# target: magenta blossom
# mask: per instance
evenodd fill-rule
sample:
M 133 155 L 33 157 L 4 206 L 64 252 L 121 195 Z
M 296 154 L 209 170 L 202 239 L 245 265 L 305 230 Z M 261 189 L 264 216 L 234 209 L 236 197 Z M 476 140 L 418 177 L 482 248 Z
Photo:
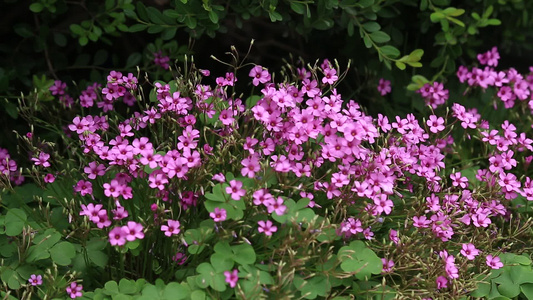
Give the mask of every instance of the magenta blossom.
M 68 296 L 73 299 L 80 297 L 82 297 L 82 291 L 83 287 L 82 285 L 75 282 L 73 282 L 66 288 L 66 292 L 70 295 Z
M 167 225 L 162 225 L 161 227 L 161 231 L 163 231 L 165 235 L 169 237 L 180 233 L 180 222 L 176 220 L 168 220 L 167 223 Z
M 126 242 L 126 232 L 121 228 L 123 227 L 114 227 L 109 233 L 109 241 L 111 245 L 116 246 L 123 246 Z
M 137 223 L 133 221 L 128 221 L 127 225 L 121 227 L 123 231 L 126 235 L 126 240 L 129 241 L 133 241 L 137 239 L 142 239 L 144 238 L 143 227 L 140 223 Z
M 229 284 L 231 288 L 234 288 L 236 286 L 238 279 L 238 271 L 239 270 L 235 269 L 232 271 L 225 271 L 224 274 L 226 278 L 225 277 L 225 281 Z
M 474 260 L 475 258 L 480 252 L 478 249 L 476 249 L 474 245 L 470 243 L 466 244 L 462 244 L 462 250 L 459 252 L 469 260 Z
M 243 183 L 240 181 L 236 180 L 232 180 L 229 182 L 230 186 L 226 188 L 225 192 L 231 195 L 232 200 L 240 200 L 240 198 L 246 194 L 246 190 L 242 189 Z
M 493 269 L 499 269 L 503 267 L 504 265 L 498 256 L 487 255 L 486 257 L 486 261 L 487 265 Z
M 272 79 L 268 71 L 262 67 L 258 65 L 251 69 L 250 73 L 249 71 L 249 76 L 253 78 L 253 82 L 252 82 L 254 86 L 258 86 L 260 82 L 261 83 L 263 84 L 268 82 Z
M 380 92 L 381 96 L 384 96 L 390 93 L 391 91 L 391 82 L 382 78 L 379 81 L 377 88 L 378 92 Z
M 259 224 L 258 230 L 260 233 L 264 233 L 265 235 L 270 236 L 272 235 L 272 233 L 277 231 L 277 227 L 273 225 L 273 223 L 269 220 L 265 221 L 267 222 L 260 220 L 262 221 L 258 221 L 258 226 Z
M 34 286 L 38 286 L 42 285 L 43 281 L 42 280 L 42 275 L 38 275 L 32 274 L 28 280 L 31 285 Z
M 226 220 L 227 214 L 226 210 L 225 209 L 216 207 L 213 212 L 210 213 L 210 217 L 216 222 L 221 222 L 225 220 Z

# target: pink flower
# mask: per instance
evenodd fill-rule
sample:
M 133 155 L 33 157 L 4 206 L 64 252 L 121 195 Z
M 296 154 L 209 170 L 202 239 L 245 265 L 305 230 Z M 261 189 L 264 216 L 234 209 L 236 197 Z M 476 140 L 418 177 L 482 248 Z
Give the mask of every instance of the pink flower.
M 180 222 L 176 220 L 168 220 L 167 223 L 167 225 L 162 225 L 161 227 L 161 231 L 163 231 L 165 235 L 169 237 L 180 233 Z
M 39 275 L 32 274 L 28 280 L 31 285 L 34 286 L 38 286 L 42 285 L 42 277 L 43 276 Z
M 38 158 L 32 158 L 32 160 L 36 166 L 41 165 L 44 167 L 50 167 L 50 162 L 49 164 L 48 160 L 50 157 L 50 155 L 44 152 L 41 152 Z
M 258 230 L 260 233 L 264 233 L 265 235 L 270 236 L 272 235 L 272 233 L 277 231 L 277 227 L 273 225 L 273 223 L 269 220 L 265 221 L 261 220 L 262 221 L 258 221 L 258 226 L 259 224 Z
M 172 257 L 172 260 L 176 262 L 178 265 L 182 265 L 186 262 L 187 258 L 188 257 L 184 254 L 180 252 L 177 252 L 175 256 Z
M 425 228 L 429 227 L 430 224 L 431 226 L 431 221 L 427 219 L 427 217 L 423 215 L 424 216 L 417 217 L 419 216 L 414 216 L 413 219 L 413 226 L 419 228 Z
M 324 76 L 322 79 L 322 83 L 326 84 L 326 83 L 331 85 L 332 84 L 338 80 L 338 76 L 335 74 L 337 73 L 335 69 L 331 68 L 327 67 L 329 68 L 324 69 Z
M 430 119 L 426 121 L 426 124 L 430 127 L 430 131 L 434 133 L 437 133 L 444 130 L 445 128 L 444 124 L 444 120 L 442 117 L 438 117 L 438 119 L 436 115 L 432 115 L 428 118 Z
M 97 176 L 101 176 L 105 175 L 105 167 L 103 164 L 99 164 L 95 161 L 91 162 L 90 161 L 89 165 L 84 168 L 84 172 L 87 174 L 89 174 L 88 177 L 90 179 L 96 179 Z
M 254 177 L 256 172 L 260 171 L 260 168 L 259 159 L 257 155 L 252 155 L 242 160 L 241 164 L 244 166 L 241 170 L 241 174 L 250 178 Z
M 280 216 L 284 214 L 287 208 L 283 203 L 284 203 L 284 201 L 282 197 L 278 196 L 277 200 L 272 197 L 269 201 L 263 203 L 267 208 L 268 213 L 276 212 L 275 213 Z
M 258 86 L 260 82 L 261 83 L 263 84 L 268 82 L 272 79 L 268 71 L 262 67 L 258 65 L 256 66 L 250 70 L 249 75 L 249 76 L 253 78 L 253 82 L 252 82 L 254 86 Z
M 56 80 L 52 86 L 49 89 L 52 95 L 64 95 L 67 87 L 66 83 L 63 82 L 59 80 Z
M 234 288 L 236 286 L 238 279 L 238 271 L 239 270 L 235 269 L 231 272 L 229 271 L 225 271 L 224 274 L 226 278 L 225 277 L 225 281 L 229 284 L 231 288 Z
M 109 232 L 109 241 L 111 245 L 116 246 L 123 246 L 126 242 L 126 234 L 123 230 L 122 227 L 118 227 L 118 226 L 114 228 Z
M 399 239 L 397 231 L 393 229 L 391 229 L 389 234 L 389 238 L 393 243 L 397 245 L 399 241 Z
M 387 273 L 391 272 L 395 264 L 391 258 L 390 260 L 382 257 L 383 268 L 382 273 Z
M 498 256 L 493 257 L 492 255 L 487 255 L 486 257 L 486 261 L 487 265 L 493 269 L 499 269 L 503 267 L 504 265 Z
M 82 291 L 83 287 L 82 285 L 75 282 L 73 282 L 66 288 L 66 292 L 69 294 L 70 298 L 74 299 L 80 297 L 82 297 Z
M 142 239 L 144 238 L 143 227 L 140 223 L 137 223 L 133 221 L 128 221 L 127 225 L 121 227 L 123 231 L 126 235 L 126 240 L 129 241 L 133 241 L 137 239 Z
M 232 111 L 228 109 L 225 109 L 220 112 L 219 118 L 223 124 L 227 126 L 232 124 L 234 120 Z
M 368 240 L 372 240 L 374 235 L 374 233 L 372 232 L 370 227 L 363 230 L 363 234 L 366 239 Z
M 153 53 L 154 57 L 154 64 L 159 66 L 163 68 L 164 69 L 169 69 L 170 67 L 168 63 L 170 60 L 171 59 L 167 56 L 165 56 L 163 55 L 161 49 L 160 51 Z
M 117 180 L 114 179 L 110 182 L 112 183 L 105 183 L 103 184 L 105 197 L 106 196 L 109 197 L 115 197 L 113 198 L 119 197 L 122 191 L 123 187 Z
M 233 200 L 240 200 L 240 198 L 246 194 L 246 190 L 242 188 L 243 184 L 241 181 L 235 180 L 231 180 L 229 184 L 231 185 L 225 189 L 226 193 L 230 195 Z
M 437 289 L 447 288 L 448 287 L 447 285 L 448 281 L 446 277 L 442 276 L 440 276 L 436 278 Z
M 80 180 L 80 182 L 79 180 L 74 188 L 74 189 L 75 192 L 79 192 L 82 196 L 84 196 L 88 194 L 92 194 L 93 190 L 92 189 L 92 183 L 88 181 Z
M 468 179 L 465 177 L 463 175 L 462 177 L 460 172 L 456 172 L 456 173 L 450 175 L 450 177 L 452 180 L 452 185 L 455 186 L 459 186 L 464 189 L 468 187 Z
M 210 213 L 210 217 L 216 222 L 221 222 L 225 220 L 226 220 L 227 214 L 226 210 L 225 209 L 216 207 L 213 212 Z
M 379 81 L 377 88 L 378 92 L 380 92 L 381 96 L 384 96 L 391 92 L 391 82 L 382 78 Z
M 125 218 L 129 216 L 129 215 L 128 211 L 123 208 L 125 207 L 117 207 L 117 208 L 112 210 L 113 216 L 114 214 L 113 219 L 116 220 L 120 220 Z
M 217 180 L 215 181 L 221 182 L 221 183 L 226 181 L 225 177 L 223 173 L 218 173 L 214 175 L 213 174 L 212 180 Z
M 462 244 L 462 250 L 459 252 L 469 260 L 474 260 L 477 255 L 479 254 L 479 250 L 475 248 L 475 247 L 473 244 L 469 243 L 467 244 Z
M 48 173 L 44 178 L 44 181 L 47 183 L 53 183 L 55 180 L 55 176 L 52 174 Z

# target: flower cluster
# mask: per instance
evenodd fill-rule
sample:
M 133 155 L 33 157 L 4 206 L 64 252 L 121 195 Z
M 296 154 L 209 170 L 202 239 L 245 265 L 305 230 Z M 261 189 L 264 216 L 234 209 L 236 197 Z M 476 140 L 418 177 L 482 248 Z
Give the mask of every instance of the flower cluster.
M 531 91 L 533 87 L 533 67 L 530 67 L 530 74 L 526 75 L 520 74 L 516 69 L 512 68 L 506 71 L 499 71 L 494 68 L 498 66 L 498 61 L 500 57 L 496 47 L 489 51 L 478 55 L 478 59 L 483 68 L 479 67 L 474 67 L 470 69 L 464 66 L 460 66 L 457 72 L 457 76 L 461 82 L 466 82 L 469 86 L 476 87 L 478 86 L 484 89 L 491 87 L 497 88 L 497 97 L 503 104 L 505 108 L 511 108 L 515 105 L 516 101 L 525 102 L 533 114 L 533 100 Z
M 6 178 L 18 186 L 24 182 L 24 177 L 20 173 L 16 161 L 12 159 L 7 149 L 0 148 L 0 176 L 6 176 Z
M 161 49 L 160 51 L 153 53 L 154 57 L 154 63 L 164 69 L 168 69 L 170 68 L 169 64 L 170 58 L 167 56 L 163 55 Z
M 423 252 L 424 264 L 438 266 L 420 277 L 433 290 L 442 292 L 475 271 L 501 268 L 503 264 L 495 247 L 484 248 L 486 241 L 467 238 L 473 235 L 492 235 L 512 212 L 509 202 L 521 196 L 533 201 L 533 182 L 529 176 L 517 176 L 519 167 L 526 167 L 524 156 L 533 150 L 533 141 L 508 120 L 500 124 L 483 120 L 481 114 L 458 103 L 450 103 L 450 113 L 441 114 L 439 110 L 448 100 L 448 91 L 438 82 L 424 85 L 418 92 L 433 109 L 428 119 L 419 119 L 413 114 L 392 117 L 367 115 L 356 101 L 343 99 L 336 89 L 339 71 L 326 59 L 318 66 L 294 69 L 293 81 L 273 82 L 274 76 L 263 66 L 254 66 L 248 73 L 252 85 L 260 90 L 260 96 L 240 99 L 227 91 L 234 89 L 238 78 L 233 72 L 215 78 L 213 87 L 202 83 L 203 76 L 210 76 L 210 71 L 202 70 L 168 83 L 154 82 L 150 101 L 144 101 L 136 77 L 112 70 L 103 89 L 94 84 L 82 92 L 77 105 L 102 111 L 98 114 L 74 117 L 68 127 L 69 132 L 78 139 L 83 158 L 82 171 L 72 185 L 79 206 L 78 220 L 92 232 L 104 232 L 111 247 L 122 253 L 140 244 L 152 254 L 155 265 L 186 267 L 194 261 L 184 254 L 196 255 L 205 250 L 207 243 L 230 240 L 232 245 L 259 244 L 265 241 L 283 241 L 295 230 L 307 238 L 323 229 L 313 229 L 309 222 L 319 213 L 330 213 L 322 223 L 333 235 L 328 239 L 345 242 L 360 238 L 372 244 L 382 257 L 382 276 L 389 276 L 399 270 L 423 270 L 422 265 L 413 264 L 405 254 L 414 244 L 409 238 L 416 237 L 430 244 L 432 251 Z M 482 141 L 479 165 L 449 162 L 462 159 L 457 143 Z M 232 261 L 215 266 L 232 289 L 239 284 L 239 273 Z M 121 99 L 143 108 L 124 119 L 113 116 L 113 104 Z M 50 154 L 40 150 L 31 160 L 40 168 L 51 168 Z M 480 57 L 479 61 L 495 67 L 498 55 L 493 52 Z M 377 87 L 382 96 L 391 92 L 390 81 L 381 79 Z M 270 260 L 285 259 L 284 247 L 275 246 Z M 323 251 L 329 255 L 338 250 L 333 242 Z M 238 254 L 234 248 L 225 252 L 214 247 L 221 255 Z M 57 83 L 53 91 L 58 93 L 66 88 Z M 68 293 L 76 295 L 78 287 L 74 285 Z M 399 213 L 403 217 L 401 224 L 394 221 Z

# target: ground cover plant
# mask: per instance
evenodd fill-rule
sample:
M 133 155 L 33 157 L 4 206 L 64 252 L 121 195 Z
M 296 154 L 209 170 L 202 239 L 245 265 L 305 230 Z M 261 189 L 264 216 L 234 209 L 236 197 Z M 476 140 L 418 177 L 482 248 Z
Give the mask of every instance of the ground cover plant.
M 10 299 L 533 299 L 532 240 L 532 162 L 533 68 L 527 64 L 531 3 L 521 0 L 415 1 L 377 0 L 257 1 L 152 1 L 109 0 L 101 3 L 81 1 L 37 0 L 28 3 L 5 0 L 7 10 L 20 17 L 0 49 L 0 93 L 4 93 L 0 146 L 0 298 Z M 511 57 L 522 58 L 519 65 Z
M 46 128 L 62 137 L 54 144 L 30 133 L 20 133 L 21 150 L 27 151 L 32 167 L 22 170 L 6 151 L 2 150 L 3 213 L 1 217 L 2 296 L 9 299 L 62 297 L 98 299 L 115 298 L 171 299 L 290 298 L 398 298 L 453 299 L 472 297 L 498 298 L 531 297 L 531 228 L 529 200 L 533 199 L 529 168 L 533 140 L 527 138 L 531 116 L 530 84 L 533 77 L 513 70 L 497 70 L 499 54 L 495 48 L 478 56 L 478 67 L 461 67 L 456 75 L 466 86 L 462 97 L 452 101 L 441 82 L 422 84 L 418 92 L 427 105 L 426 117 L 369 115 L 354 100 L 344 99 L 335 89 L 347 70 L 329 59 L 312 64 L 289 65 L 276 75 L 262 66 L 246 64 L 235 52 L 229 54 L 232 71 L 218 75 L 189 63 L 173 71 L 174 80 L 152 82 L 149 77 L 110 71 L 106 82 L 90 84 L 78 95 L 72 95 L 66 83 L 53 80 L 47 88 L 55 104 L 40 101 L 39 91 L 21 99 L 20 113 L 29 123 Z M 464 107 L 471 98 L 485 98 L 490 110 L 503 111 L 506 120 L 489 122 L 474 108 Z M 394 87 L 383 79 L 375 89 L 385 97 Z M 236 89 L 236 81 L 247 81 L 252 92 L 247 96 Z M 36 110 L 54 119 L 35 119 Z

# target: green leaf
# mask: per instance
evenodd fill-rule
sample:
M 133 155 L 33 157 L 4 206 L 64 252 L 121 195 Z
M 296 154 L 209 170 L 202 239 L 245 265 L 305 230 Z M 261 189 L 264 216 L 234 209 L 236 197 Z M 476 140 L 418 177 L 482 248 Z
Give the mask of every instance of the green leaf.
M 315 29 L 322 30 L 326 30 L 332 28 L 334 24 L 334 22 L 332 19 L 326 18 L 316 20 L 313 24 L 313 26 Z
M 520 286 L 520 288 L 521 292 L 525 295 L 527 299 L 533 299 L 533 283 L 528 283 Z
M 27 215 L 23 210 L 16 208 L 12 208 L 14 209 L 9 209 L 6 215 L 5 220 L 5 228 L 6 226 L 5 232 L 7 236 L 17 236 L 22 232 L 27 220 Z
M 162 25 L 166 24 L 165 23 L 162 18 L 162 13 L 157 9 L 155 7 L 149 6 L 150 7 L 146 7 L 146 11 L 151 22 L 155 24 Z
M 488 16 L 489 18 L 492 13 L 493 13 L 494 9 L 493 5 L 489 5 L 483 14 L 483 19 L 488 19 Z
M 32 3 L 29 8 L 32 12 L 37 13 L 41 12 L 44 8 L 43 4 L 38 2 L 36 3 Z
M 67 45 L 67 39 L 65 35 L 60 33 L 55 32 L 53 35 L 54 39 L 54 41 L 58 46 L 63 47 Z
M 390 41 L 390 36 L 386 33 L 381 31 L 377 31 L 370 34 L 370 38 L 376 43 L 384 43 Z
M 361 241 L 353 241 L 347 246 L 341 247 L 338 253 L 338 257 L 341 262 L 341 269 L 346 272 L 354 272 L 356 277 L 361 280 L 368 280 L 371 274 L 380 274 L 383 266 L 381 259 Z
M 169 27 L 171 28 L 166 28 L 161 34 L 161 38 L 164 40 L 169 40 L 175 37 L 176 31 L 177 31 L 177 27 Z
M 358 5 L 362 8 L 370 7 L 370 6 L 374 4 L 374 0 L 359 0 L 358 3 Z
M 132 19 L 137 20 L 139 19 L 137 15 L 133 9 L 124 9 L 123 11 L 126 16 Z
M 131 26 L 128 29 L 129 32 L 137 32 L 146 30 L 146 29 L 148 26 L 144 24 L 135 24 Z
M 108 295 L 115 295 L 119 293 L 119 290 L 118 285 L 116 281 L 109 281 L 105 283 L 104 287 L 106 291 L 104 293 Z
M 80 45 L 83 46 L 87 45 L 88 43 L 88 38 L 85 36 L 83 36 L 78 39 L 80 40 L 78 40 Z
M 419 62 L 408 62 L 406 63 L 412 67 L 417 67 L 415 68 L 422 67 L 422 64 Z
M 5 110 L 11 118 L 16 119 L 18 118 L 18 110 L 17 105 L 14 104 L 10 102 L 5 102 L 4 106 Z
M 424 53 L 424 50 L 422 49 L 416 49 L 410 53 L 409 56 L 409 61 L 419 61 L 422 57 Z
M 256 259 L 256 255 L 254 249 L 251 245 L 247 244 L 239 244 L 241 245 L 236 245 L 231 247 L 234 254 L 234 261 L 242 265 L 248 264 L 252 264 L 254 263 Z
M 473 291 L 470 295 L 477 298 L 482 298 L 487 296 L 490 292 L 491 286 L 490 284 L 485 282 L 480 282 L 482 283 L 478 283 L 477 289 Z
M 166 28 L 160 25 L 152 25 L 154 26 L 149 26 L 147 30 L 148 33 L 153 34 L 162 32 L 162 31 Z
M 431 14 L 430 17 L 431 22 L 436 23 L 442 21 L 440 20 L 447 18 L 445 17 L 447 16 L 440 12 L 435 12 Z
M 487 25 L 491 25 L 496 26 L 501 25 L 501 21 L 497 19 L 488 19 L 487 21 Z
M 465 27 L 465 24 L 461 21 L 455 18 L 451 17 L 447 17 L 447 21 L 448 20 L 462 27 Z
M 388 45 L 386 45 L 380 48 L 382 53 L 387 56 L 391 58 L 395 58 L 399 56 L 400 54 L 400 52 L 396 47 Z
M 381 27 L 377 22 L 370 21 L 363 24 L 363 28 L 367 31 L 371 33 L 374 32 L 378 31 L 382 28 Z
M 428 0 L 421 0 L 420 5 L 420 11 L 425 11 L 427 9 L 428 5 Z
M 372 48 L 373 45 L 371 40 L 366 34 L 363 38 L 364 43 L 366 48 Z
M 453 7 L 449 7 L 442 11 L 445 15 L 450 16 L 456 17 L 464 14 L 465 12 L 465 10 L 463 9 L 458 9 Z
M 306 13 L 306 6 L 304 4 L 296 2 L 290 2 L 290 6 L 292 10 L 298 14 L 300 14 L 302 15 Z
M 143 1 L 138 1 L 136 4 L 136 11 L 140 19 L 144 21 L 148 21 L 149 20 L 148 13 L 146 9 L 146 6 L 141 2 Z
M 193 17 L 187 15 L 184 20 L 185 25 L 191 29 L 195 29 L 197 25 L 197 19 Z
M 395 64 L 397 68 L 401 70 L 405 70 L 406 69 L 406 65 L 403 63 L 399 61 L 396 61 Z
M 228 242 L 223 241 L 219 241 L 214 247 L 215 252 L 221 254 L 225 256 L 232 256 L 233 254 L 230 246 Z
M 140 53 L 136 52 L 133 52 L 128 58 L 126 62 L 126 66 L 125 67 L 126 69 L 131 68 L 137 66 L 141 62 L 142 56 Z
M 87 31 L 78 24 L 71 24 L 69 28 L 70 28 L 71 32 L 77 35 L 82 35 Z
M 119 287 L 120 293 L 127 294 L 133 294 L 137 292 L 137 288 L 135 283 L 133 280 L 129 280 L 124 278 L 122 278 L 119 283 Z
M 215 11 L 212 10 L 208 12 L 208 14 L 209 18 L 212 23 L 217 24 L 219 20 L 219 16 L 218 15 Z
M 228 197 L 226 197 L 225 189 L 223 192 L 223 185 L 221 182 L 213 187 L 213 192 L 211 193 L 206 193 L 205 196 L 208 199 L 212 201 L 219 202 L 226 202 Z
M 33 36 L 34 34 L 32 31 L 32 29 L 28 24 L 24 23 L 20 23 L 13 26 L 14 31 L 20 36 L 24 38 L 28 38 Z
M 191 300 L 204 300 L 206 299 L 206 295 L 204 291 L 202 290 L 196 290 L 191 293 Z
M 216 272 L 221 273 L 228 270 L 232 269 L 234 264 L 234 260 L 232 258 L 220 253 L 213 253 L 210 258 L 211 264 Z
M 57 264 L 62 266 L 66 266 L 70 264 L 73 257 L 74 258 L 76 254 L 76 252 L 75 247 L 69 242 L 64 241 L 66 242 L 61 242 L 52 247 L 50 250 L 51 257 L 53 261 Z
M 184 299 L 188 298 L 190 291 L 184 286 L 175 282 L 170 282 L 165 288 L 163 292 L 163 297 L 170 300 L 171 299 L 175 299 L 177 300 Z

